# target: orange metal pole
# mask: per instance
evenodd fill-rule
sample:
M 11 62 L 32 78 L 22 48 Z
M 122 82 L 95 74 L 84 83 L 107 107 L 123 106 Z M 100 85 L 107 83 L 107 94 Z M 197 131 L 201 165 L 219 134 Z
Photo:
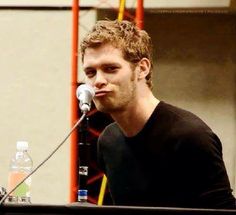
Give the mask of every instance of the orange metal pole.
M 72 11 L 72 60 L 71 81 L 71 126 L 72 128 L 78 119 L 78 101 L 76 97 L 77 82 L 78 66 L 78 27 L 79 19 L 78 21 L 79 4 L 79 0 L 73 0 Z M 70 193 L 69 202 L 73 202 L 77 201 L 78 179 L 77 181 L 77 165 L 78 149 L 77 145 L 78 141 L 78 135 L 76 130 L 71 134 L 70 155 Z
M 143 29 L 144 25 L 144 21 L 143 23 L 144 17 L 144 11 L 143 4 L 143 0 L 137 0 L 136 16 L 136 24 L 139 29 Z

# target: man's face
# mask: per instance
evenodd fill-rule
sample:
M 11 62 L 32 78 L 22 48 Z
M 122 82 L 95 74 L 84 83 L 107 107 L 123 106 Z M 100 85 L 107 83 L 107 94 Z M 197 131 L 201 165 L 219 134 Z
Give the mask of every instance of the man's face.
M 95 107 L 100 111 L 112 114 L 118 111 L 122 111 L 126 109 L 133 104 L 136 96 L 136 84 L 137 84 L 135 72 L 131 70 L 131 66 L 123 57 L 122 53 L 120 49 L 116 48 L 109 44 L 102 45 L 104 46 L 93 48 L 87 48 L 85 52 L 84 59 L 83 67 L 87 78 L 87 83 L 93 86 L 96 93 L 94 99 Z

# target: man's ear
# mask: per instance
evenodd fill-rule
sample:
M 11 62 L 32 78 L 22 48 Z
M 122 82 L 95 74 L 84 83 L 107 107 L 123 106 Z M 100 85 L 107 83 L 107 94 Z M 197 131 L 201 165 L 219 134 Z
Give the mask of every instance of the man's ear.
M 143 58 L 139 61 L 138 66 L 138 78 L 139 80 L 144 79 L 145 79 L 148 74 L 149 74 L 151 66 L 151 64 L 149 60 L 150 59 L 144 58 Z

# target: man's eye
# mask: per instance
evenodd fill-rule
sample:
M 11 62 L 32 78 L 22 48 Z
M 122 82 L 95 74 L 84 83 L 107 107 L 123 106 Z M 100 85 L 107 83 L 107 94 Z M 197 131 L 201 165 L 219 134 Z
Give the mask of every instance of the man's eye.
M 85 71 L 85 75 L 89 78 L 93 77 L 95 75 L 96 71 L 94 70 L 88 70 L 90 71 Z
M 117 69 L 117 67 L 113 66 L 109 66 L 111 67 L 107 67 L 104 69 L 108 72 L 115 72 Z

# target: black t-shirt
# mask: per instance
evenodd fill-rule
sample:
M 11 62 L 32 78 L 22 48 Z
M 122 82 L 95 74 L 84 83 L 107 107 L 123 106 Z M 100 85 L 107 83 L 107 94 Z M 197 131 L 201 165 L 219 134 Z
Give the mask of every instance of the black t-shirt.
M 171 207 L 214 208 L 235 208 L 235 199 L 234 199 L 222 157 L 222 148 L 220 140 L 204 122 L 192 113 L 173 106 L 161 101 L 158 105 L 141 131 L 134 137 L 125 137 L 119 126 L 115 123 L 110 124 L 103 132 L 100 136 L 98 142 L 98 154 L 101 165 L 108 179 L 109 187 L 113 201 L 115 205 L 129 205 L 150 206 Z

